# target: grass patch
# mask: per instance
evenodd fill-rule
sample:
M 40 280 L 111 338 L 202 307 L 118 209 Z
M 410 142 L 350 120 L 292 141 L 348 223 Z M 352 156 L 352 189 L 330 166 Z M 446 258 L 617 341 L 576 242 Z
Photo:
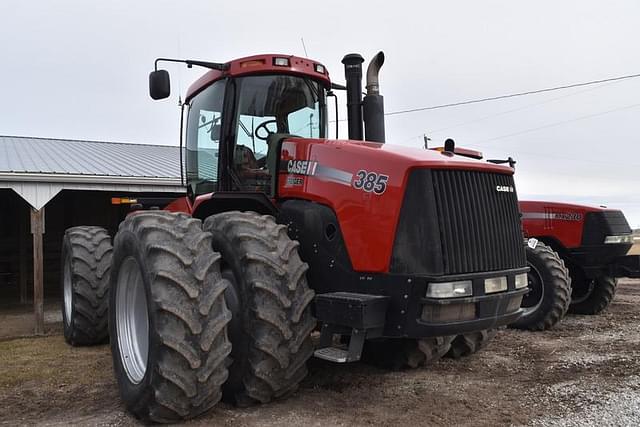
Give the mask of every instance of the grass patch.
M 108 345 L 94 347 L 74 348 L 65 343 L 63 336 L 49 336 L 45 337 L 17 339 L 0 342 L 0 388 L 10 388 L 33 382 L 44 384 L 89 384 L 101 381 L 111 380 L 112 374 L 112 366 Z

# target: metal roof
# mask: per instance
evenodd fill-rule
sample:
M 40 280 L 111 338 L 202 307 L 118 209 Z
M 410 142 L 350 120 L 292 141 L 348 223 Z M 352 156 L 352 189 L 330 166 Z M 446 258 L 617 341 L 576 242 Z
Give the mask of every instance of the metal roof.
M 0 189 L 5 188 L 11 189 L 17 193 L 35 209 L 39 210 L 62 190 L 79 190 L 125 192 L 180 193 L 184 191 L 180 177 L 179 147 L 169 146 L 55 139 L 9 136 L 0 136 Z
M 0 136 L 0 176 L 11 176 L 13 180 L 18 177 L 54 181 L 85 177 L 89 180 L 103 182 L 105 177 L 109 182 L 134 178 L 138 182 L 147 180 L 152 181 L 158 178 L 173 181 L 180 179 L 179 147 L 168 146 L 72 140 L 9 136 Z

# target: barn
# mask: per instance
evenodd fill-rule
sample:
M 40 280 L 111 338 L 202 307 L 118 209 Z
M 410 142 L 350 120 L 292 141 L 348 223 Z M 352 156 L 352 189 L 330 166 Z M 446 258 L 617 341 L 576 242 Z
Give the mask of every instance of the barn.
M 0 313 L 33 312 L 33 323 L 29 327 L 35 335 L 45 333 L 44 307 L 60 307 L 60 248 L 65 229 L 77 225 L 101 225 L 114 233 L 120 220 L 131 207 L 127 204 L 118 204 L 122 199 L 142 197 L 177 197 L 185 193 L 180 178 L 180 153 L 178 147 L 153 145 L 8 136 L 0 136 Z

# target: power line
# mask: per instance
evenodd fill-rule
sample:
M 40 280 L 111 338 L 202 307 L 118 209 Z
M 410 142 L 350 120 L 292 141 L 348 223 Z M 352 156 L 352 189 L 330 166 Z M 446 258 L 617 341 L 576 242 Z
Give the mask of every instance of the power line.
M 607 87 L 607 85 L 602 85 L 604 86 L 594 87 L 574 92 L 553 98 L 519 107 L 484 116 L 460 123 L 433 130 L 428 132 L 430 134 L 438 133 L 455 128 L 482 121 L 492 118 L 528 109 L 545 104 L 554 102 L 563 99 L 577 95 Z
M 527 91 L 484 98 L 463 101 L 438 105 L 401 110 L 385 113 L 386 116 L 391 116 L 415 112 L 439 109 L 485 102 L 536 94 L 585 86 L 634 78 L 640 77 L 640 73 L 636 74 L 632 74 L 603 79 L 565 85 L 541 89 Z
M 639 107 L 640 103 L 629 105 L 613 109 L 591 114 L 577 117 L 572 119 L 551 123 L 544 125 L 528 129 L 483 140 L 475 143 L 474 145 L 483 145 L 484 143 L 497 140 L 511 137 L 539 130 L 562 125 L 568 123 L 587 119 L 611 113 L 629 109 Z
M 563 99 L 581 94 L 591 91 L 598 90 L 609 85 L 602 86 L 594 87 L 574 92 L 553 98 L 519 107 L 484 116 L 470 120 L 434 130 L 429 130 L 420 134 L 401 140 L 404 142 L 423 137 L 424 134 L 431 135 L 455 128 L 497 117 L 515 112 L 524 110 Z M 616 82 L 610 82 L 608 85 L 612 84 Z

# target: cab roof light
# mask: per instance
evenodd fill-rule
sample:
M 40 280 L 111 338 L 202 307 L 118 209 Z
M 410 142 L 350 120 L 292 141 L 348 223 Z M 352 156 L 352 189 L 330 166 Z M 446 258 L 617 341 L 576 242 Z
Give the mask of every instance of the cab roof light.
M 264 65 L 265 62 L 264 59 L 257 59 L 253 60 L 250 60 L 241 62 L 240 65 L 241 68 L 246 68 L 259 66 Z
M 290 63 L 289 58 L 278 57 L 274 57 L 276 58 L 273 58 L 273 65 L 276 66 L 289 67 L 290 65 Z
M 323 65 L 319 64 L 314 64 L 314 68 L 317 73 L 325 74 L 325 67 Z

